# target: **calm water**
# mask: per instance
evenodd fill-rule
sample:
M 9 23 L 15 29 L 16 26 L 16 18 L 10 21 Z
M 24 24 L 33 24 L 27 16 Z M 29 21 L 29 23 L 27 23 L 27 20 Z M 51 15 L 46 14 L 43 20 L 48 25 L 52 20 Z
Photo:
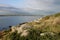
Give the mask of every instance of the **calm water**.
M 16 25 L 20 23 L 32 21 L 41 17 L 42 16 L 4 16 L 0 17 L 0 30 L 8 28 L 10 26 Z

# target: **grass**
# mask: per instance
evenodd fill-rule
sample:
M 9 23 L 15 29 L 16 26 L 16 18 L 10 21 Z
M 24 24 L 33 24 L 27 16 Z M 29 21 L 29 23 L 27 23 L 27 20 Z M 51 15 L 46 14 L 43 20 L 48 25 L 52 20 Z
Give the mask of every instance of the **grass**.
M 28 30 L 29 34 L 25 37 L 20 35 L 22 34 L 17 32 L 18 31 L 13 32 L 6 36 L 5 35 L 5 39 L 3 40 L 60 40 L 60 20 L 59 22 L 60 18 L 60 13 L 57 13 L 57 14 L 44 17 L 40 20 L 37 20 L 40 22 L 33 22 L 35 21 L 29 22 L 26 24 L 30 26 L 33 27 Z M 8 33 L 12 31 L 10 31 L 5 31 L 5 33 Z M 25 30 L 27 30 L 26 28 Z M 27 25 L 27 27 L 28 27 L 28 26 Z M 42 34 L 44 35 L 41 35 Z

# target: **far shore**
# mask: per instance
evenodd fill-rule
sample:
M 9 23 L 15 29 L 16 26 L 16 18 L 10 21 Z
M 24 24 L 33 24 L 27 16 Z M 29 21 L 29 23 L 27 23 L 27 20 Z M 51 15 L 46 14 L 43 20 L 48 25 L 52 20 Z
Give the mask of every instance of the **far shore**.
M 1 16 L 45 16 L 43 15 L 0 15 Z

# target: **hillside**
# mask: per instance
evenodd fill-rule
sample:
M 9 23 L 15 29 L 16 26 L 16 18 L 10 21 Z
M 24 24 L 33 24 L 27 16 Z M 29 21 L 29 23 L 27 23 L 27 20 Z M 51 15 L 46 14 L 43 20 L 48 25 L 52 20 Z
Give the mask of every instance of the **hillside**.
M 28 22 L 16 25 L 17 26 L 10 26 L 10 29 L 9 30 L 5 30 L 1 32 L 0 31 L 1 36 L 0 34 L 0 40 L 60 40 L 60 13 L 55 13 L 57 14 L 47 16 L 39 19 L 37 19 L 31 22 Z
M 28 23 L 34 27 L 34 28 L 39 29 L 44 32 L 45 31 L 49 31 L 56 32 L 56 33 L 60 32 L 60 13 L 54 15 L 50 15 L 39 19 L 37 20 L 33 20 L 35 21 Z

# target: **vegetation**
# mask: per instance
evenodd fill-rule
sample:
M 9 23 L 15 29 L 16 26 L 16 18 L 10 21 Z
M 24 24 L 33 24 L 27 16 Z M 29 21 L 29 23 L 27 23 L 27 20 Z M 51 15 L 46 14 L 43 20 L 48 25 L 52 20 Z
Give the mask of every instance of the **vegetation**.
M 60 34 L 54 33 L 56 35 L 52 35 L 47 32 L 49 34 L 44 35 L 40 35 L 40 34 L 44 33 L 39 30 L 31 29 L 30 29 L 29 33 L 30 32 L 28 36 L 24 37 L 25 36 L 21 37 L 20 35 L 22 34 L 18 34 L 17 31 L 12 33 L 9 35 L 8 36 L 6 39 L 6 40 L 10 39 L 11 40 L 60 40 Z
M 2 38 L 0 39 L 9 40 L 60 40 L 60 13 L 58 13 L 54 15 L 50 15 L 42 18 L 43 19 L 36 20 L 39 22 L 34 21 L 26 23 L 27 25 L 26 24 L 27 28 L 29 25 L 31 28 L 24 29 L 23 27 L 23 31 L 27 30 L 27 32 L 24 33 L 27 33 L 28 32 L 28 35 L 26 36 L 21 36 L 21 35 L 23 32 L 18 33 L 18 30 L 14 31 L 16 32 L 11 32 L 12 30 L 11 29 L 7 31 L 3 32 L 7 34 Z M 24 26 L 25 26 L 25 25 L 24 24 Z M 22 30 L 22 29 L 21 28 L 21 30 Z M 20 31 L 20 30 L 19 29 L 19 31 Z

